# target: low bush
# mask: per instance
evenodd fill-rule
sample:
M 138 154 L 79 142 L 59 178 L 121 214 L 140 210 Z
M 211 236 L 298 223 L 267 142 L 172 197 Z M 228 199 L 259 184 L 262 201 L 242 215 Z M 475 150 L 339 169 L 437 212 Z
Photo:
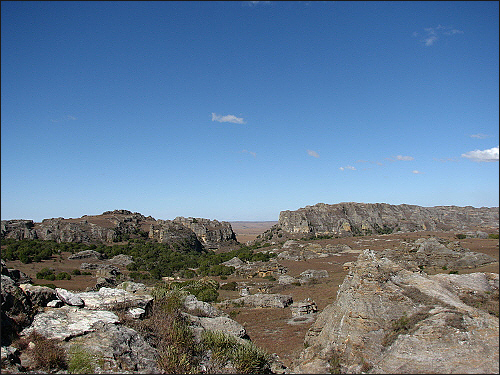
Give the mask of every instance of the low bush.
M 489 239 L 499 239 L 499 234 L 490 233 L 488 236 Z
M 202 344 L 205 350 L 211 350 L 212 354 L 212 360 L 222 366 L 230 363 L 238 373 L 243 374 L 262 373 L 271 373 L 270 368 L 270 355 L 264 350 L 258 347 L 253 343 L 249 341 L 244 343 L 239 342 L 236 338 L 221 331 L 204 331 L 202 334 Z
M 28 351 L 28 355 L 32 358 L 34 369 L 49 371 L 54 370 L 65 370 L 67 367 L 66 352 L 60 344 L 60 341 L 56 339 L 48 339 L 34 331 L 26 338 L 30 342 L 34 342 L 34 347 Z

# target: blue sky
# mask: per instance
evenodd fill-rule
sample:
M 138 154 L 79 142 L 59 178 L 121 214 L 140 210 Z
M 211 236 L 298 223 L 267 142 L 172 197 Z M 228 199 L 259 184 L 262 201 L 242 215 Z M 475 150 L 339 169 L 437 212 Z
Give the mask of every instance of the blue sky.
M 1 2 L 1 219 L 34 219 L 95 215 L 112 209 L 125 209 L 162 219 L 193 216 L 220 220 L 277 220 L 280 212 L 318 203 L 356 202 L 422 205 L 498 206 L 499 182 L 499 2 L 41 2 Z

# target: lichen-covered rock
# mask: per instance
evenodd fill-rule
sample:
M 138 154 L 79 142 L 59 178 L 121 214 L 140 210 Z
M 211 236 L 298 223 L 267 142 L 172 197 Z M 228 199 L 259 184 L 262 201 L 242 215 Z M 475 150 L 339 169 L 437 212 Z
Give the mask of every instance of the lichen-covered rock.
M 231 300 L 227 300 L 220 303 L 224 305 L 240 304 L 253 307 L 272 308 L 285 308 L 293 303 L 293 299 L 291 295 L 271 294 L 258 293 L 250 295 Z
M 140 307 L 146 309 L 148 309 L 153 300 L 153 296 L 146 294 L 140 294 L 127 292 L 126 290 L 113 288 L 102 287 L 97 292 L 80 292 L 75 295 L 84 302 L 86 309 L 103 310 L 110 309 L 119 304 L 125 305 L 129 307 Z
M 108 322 L 101 321 L 94 323 L 92 327 L 93 331 L 82 336 L 76 337 L 68 341 L 65 345 L 69 353 L 75 347 L 93 355 L 96 360 L 89 365 L 94 368 L 94 373 L 131 373 L 154 374 L 161 373 L 157 365 L 156 360 L 158 354 L 157 350 L 152 347 L 133 329 Z
M 469 206 L 465 207 L 449 206 L 424 207 L 404 204 L 400 205 L 393 205 L 382 203 L 371 204 L 350 202 L 345 202 L 331 205 L 322 203 L 311 206 L 307 206 L 294 211 L 280 211 L 279 223 L 261 236 L 268 238 L 279 232 L 299 236 L 309 235 L 313 236 L 326 235 L 331 236 L 335 235 L 348 236 L 359 234 L 379 234 L 390 233 L 397 230 L 403 232 L 421 230 L 460 230 L 482 226 L 498 229 L 499 223 L 499 207 L 490 208 L 486 207 L 476 208 Z
M 398 251 L 387 251 L 379 253 L 366 249 L 354 263 L 339 289 L 336 301 L 321 312 L 307 333 L 304 341 L 307 346 L 296 363 L 293 373 L 306 373 L 312 369 L 319 374 L 338 370 L 347 373 L 369 372 L 374 373 L 483 373 L 498 372 L 499 344 L 498 332 L 499 326 L 498 317 L 475 304 L 468 304 L 468 300 L 457 291 L 473 291 L 475 296 L 480 295 L 486 300 L 498 295 L 494 277 L 487 274 L 429 276 L 405 262 L 399 262 Z M 338 364 L 338 368 L 332 368 L 333 364 Z
M 119 319 L 117 315 L 110 311 L 92 310 L 85 308 L 79 308 L 71 306 L 65 306 L 55 309 L 49 308 L 44 312 L 36 315 L 32 324 L 21 332 L 21 336 L 28 336 L 33 330 L 48 338 L 53 338 L 65 340 L 91 332 L 95 330 L 94 323 L 101 321 L 107 323 L 119 323 Z
M 104 257 L 102 254 L 96 251 L 92 250 L 85 250 L 74 254 L 73 254 L 67 258 L 70 260 L 77 259 L 86 259 L 91 258 L 99 260 L 103 259 Z
M 84 306 L 84 301 L 77 295 L 64 289 L 60 288 L 56 288 L 55 290 L 57 298 L 64 302 L 66 305 L 82 307 Z
M 38 286 L 30 284 L 21 284 L 20 287 L 29 298 L 30 298 L 32 305 L 36 305 L 42 307 L 46 306 L 51 301 L 57 299 L 57 296 L 55 290 L 51 288 L 42 286 Z

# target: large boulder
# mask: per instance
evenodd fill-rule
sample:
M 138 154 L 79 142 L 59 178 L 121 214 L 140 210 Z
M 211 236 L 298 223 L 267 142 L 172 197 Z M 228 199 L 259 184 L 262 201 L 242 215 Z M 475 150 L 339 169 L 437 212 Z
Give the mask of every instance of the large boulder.
M 339 289 L 336 301 L 323 310 L 307 333 L 304 341 L 307 348 L 302 352 L 293 372 L 298 373 L 340 371 L 344 373 L 369 372 L 374 373 L 483 373 L 498 372 L 499 346 L 498 332 L 499 318 L 476 303 L 468 304 L 469 299 L 457 294 L 457 289 L 473 291 L 476 296 L 481 294 L 485 301 L 489 298 L 498 298 L 498 288 L 495 292 L 495 277 L 488 275 L 449 275 L 429 276 L 405 262 L 398 262 L 398 251 L 387 251 L 380 254 L 370 250 L 365 250 L 350 269 Z
M 32 305 L 42 307 L 46 306 L 49 302 L 58 298 L 56 293 L 54 289 L 48 287 L 42 286 L 38 286 L 30 284 L 21 284 L 20 287 L 29 298 L 30 298 Z
M 32 324 L 21 332 L 21 336 L 26 336 L 35 331 L 49 339 L 54 338 L 64 340 L 68 340 L 73 337 L 80 336 L 96 330 L 94 324 L 101 321 L 107 323 L 119 323 L 119 319 L 117 315 L 110 311 L 90 310 L 86 308 L 79 308 L 71 306 L 64 306 L 60 308 L 48 308 L 45 312 L 37 314 L 34 319 Z
M 60 288 L 56 288 L 55 290 L 57 298 L 62 301 L 68 305 L 73 306 L 83 307 L 85 303 L 84 302 L 79 296 L 65 289 Z
M 94 369 L 94 373 L 129 373 L 156 374 L 160 373 L 156 360 L 158 354 L 157 350 L 152 347 L 134 330 L 130 328 L 108 322 L 99 321 L 93 324 L 93 331 L 81 336 L 72 339 L 65 343 L 68 352 L 77 349 L 93 355 L 96 361 L 91 364 Z
M 84 302 L 86 308 L 97 310 L 106 310 L 114 308 L 119 304 L 123 306 L 132 307 L 140 307 L 145 309 L 149 308 L 153 300 L 153 296 L 146 294 L 140 294 L 128 292 L 126 290 L 113 288 L 102 287 L 96 292 L 80 292 L 75 295 Z
M 223 305 L 244 305 L 252 307 L 271 308 L 285 308 L 293 303 L 293 299 L 291 295 L 271 294 L 258 293 L 246 296 L 231 300 L 227 300 L 220 303 Z

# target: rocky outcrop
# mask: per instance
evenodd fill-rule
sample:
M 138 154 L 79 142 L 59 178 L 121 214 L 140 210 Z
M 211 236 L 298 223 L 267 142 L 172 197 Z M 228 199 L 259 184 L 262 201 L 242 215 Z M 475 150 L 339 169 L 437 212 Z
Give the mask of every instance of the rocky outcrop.
M 327 373 L 339 371 L 343 373 L 498 373 L 499 352 L 498 288 L 498 274 L 480 273 L 465 275 L 444 274 L 429 276 L 413 264 L 400 259 L 401 251 L 389 250 L 379 253 L 369 250 L 364 250 L 350 269 L 338 291 L 336 301 L 321 312 L 307 334 L 304 341 L 306 348 L 296 363 L 293 373 Z
M 469 206 L 465 207 L 449 206 L 424 207 L 404 204 L 400 205 L 393 205 L 382 203 L 371 204 L 347 202 L 332 205 L 320 203 L 293 211 L 281 211 L 279 218 L 279 222 L 267 232 L 263 234 L 263 238 L 271 238 L 276 234 L 285 234 L 302 236 L 306 235 L 319 236 L 327 235 L 332 236 L 349 236 L 361 234 L 382 234 L 397 231 L 405 232 L 423 230 L 464 230 L 482 227 L 487 228 L 498 229 L 499 223 L 499 207 L 488 208 L 486 207 L 476 208 Z
M 133 238 L 150 238 L 162 243 L 170 243 L 174 246 L 188 246 L 192 250 L 200 250 L 204 247 L 210 249 L 216 249 L 222 246 L 236 244 L 236 237 L 229 222 L 197 218 L 191 218 L 178 217 L 173 220 L 157 220 L 150 216 L 146 217 L 139 213 L 126 210 L 105 211 L 102 215 L 90 216 L 86 215 L 78 219 L 53 218 L 44 220 L 40 223 L 35 223 L 31 220 L 1 220 L 1 238 L 53 240 L 57 242 L 108 243 L 123 241 Z
M 223 244 L 232 243 L 236 243 L 237 241 L 236 237 L 229 222 L 205 219 L 201 218 L 193 218 L 177 217 L 172 221 L 176 223 L 180 223 L 193 231 L 204 246 L 210 249 L 218 249 Z
M 255 294 L 249 295 L 235 299 L 222 301 L 221 305 L 225 306 L 236 305 L 248 306 L 252 307 L 271 308 L 285 308 L 293 303 L 293 299 L 291 295 L 271 294 L 257 293 Z

